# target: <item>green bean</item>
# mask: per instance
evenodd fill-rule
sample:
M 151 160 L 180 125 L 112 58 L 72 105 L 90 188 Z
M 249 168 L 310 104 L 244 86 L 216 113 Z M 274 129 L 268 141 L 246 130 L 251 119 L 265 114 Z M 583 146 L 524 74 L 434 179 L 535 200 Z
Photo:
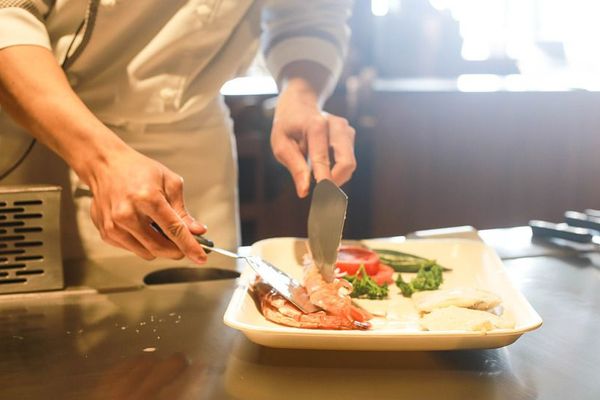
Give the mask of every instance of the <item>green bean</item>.
M 438 265 L 444 271 L 451 271 L 451 270 L 440 265 L 434 260 L 429 259 L 415 255 L 394 250 L 384 249 L 373 249 L 379 255 L 381 263 L 382 263 L 391 267 L 397 272 L 405 272 L 416 273 L 422 268 L 429 269 L 435 265 Z

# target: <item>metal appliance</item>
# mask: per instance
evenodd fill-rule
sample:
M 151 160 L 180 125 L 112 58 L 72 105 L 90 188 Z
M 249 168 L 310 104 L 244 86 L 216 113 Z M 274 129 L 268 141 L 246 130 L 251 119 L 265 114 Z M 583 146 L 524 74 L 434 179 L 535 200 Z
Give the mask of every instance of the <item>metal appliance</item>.
M 64 285 L 63 267 L 60 243 L 60 204 L 61 188 L 57 186 L 45 185 L 26 185 L 22 186 L 0 186 L 0 294 L 43 291 L 62 289 Z

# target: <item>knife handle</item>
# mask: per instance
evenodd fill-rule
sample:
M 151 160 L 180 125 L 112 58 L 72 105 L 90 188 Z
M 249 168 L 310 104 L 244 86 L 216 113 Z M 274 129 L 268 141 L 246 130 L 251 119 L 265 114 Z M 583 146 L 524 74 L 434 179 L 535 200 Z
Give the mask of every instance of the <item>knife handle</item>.
M 598 218 L 600 218 L 600 210 L 594 209 L 587 209 L 583 212 L 587 215 L 591 217 Z
M 591 216 L 587 214 L 579 212 L 573 211 L 566 211 L 564 217 L 565 221 L 568 225 L 578 227 L 590 229 L 596 231 L 600 231 L 600 218 Z
M 193 235 L 197 242 L 203 246 L 207 252 L 209 252 L 211 251 L 205 248 L 207 247 L 214 247 L 214 242 L 209 239 L 206 238 L 201 235 Z
M 544 221 L 533 220 L 529 222 L 529 226 L 531 227 L 533 236 L 537 237 L 552 238 L 559 238 L 575 242 L 584 243 L 592 242 L 593 236 L 589 229 L 577 227 L 573 227 L 566 224 L 557 224 Z

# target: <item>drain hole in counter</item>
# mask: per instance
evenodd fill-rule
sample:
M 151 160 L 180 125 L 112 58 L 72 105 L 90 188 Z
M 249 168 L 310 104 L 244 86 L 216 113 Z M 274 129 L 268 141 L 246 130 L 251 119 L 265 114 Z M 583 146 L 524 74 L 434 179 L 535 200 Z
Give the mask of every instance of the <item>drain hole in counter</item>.
M 234 279 L 240 276 L 238 272 L 224 269 L 197 267 L 174 267 L 151 272 L 144 277 L 144 284 L 149 285 L 166 284 L 179 283 L 194 282 L 209 281 L 229 279 Z

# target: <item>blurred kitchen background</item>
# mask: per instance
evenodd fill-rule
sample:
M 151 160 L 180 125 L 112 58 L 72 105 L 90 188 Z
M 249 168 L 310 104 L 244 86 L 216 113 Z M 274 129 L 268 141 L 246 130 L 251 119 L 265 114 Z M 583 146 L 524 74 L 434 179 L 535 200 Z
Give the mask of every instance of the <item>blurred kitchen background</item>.
M 581 0 L 356 0 L 351 25 L 353 35 L 345 72 L 325 109 L 348 118 L 357 131 L 356 148 L 358 168 L 351 182 L 343 187 L 350 199 L 345 238 L 358 238 L 397 235 L 417 230 L 462 225 L 484 228 L 524 225 L 531 219 L 561 220 L 566 209 L 600 208 L 600 46 L 600 2 Z M 233 114 L 239 151 L 241 213 L 244 244 L 272 236 L 305 236 L 309 201 L 296 199 L 289 174 L 273 158 L 269 146 L 270 119 L 276 99 L 274 82 L 267 76 L 259 58 L 246 77 L 228 83 L 223 89 Z

